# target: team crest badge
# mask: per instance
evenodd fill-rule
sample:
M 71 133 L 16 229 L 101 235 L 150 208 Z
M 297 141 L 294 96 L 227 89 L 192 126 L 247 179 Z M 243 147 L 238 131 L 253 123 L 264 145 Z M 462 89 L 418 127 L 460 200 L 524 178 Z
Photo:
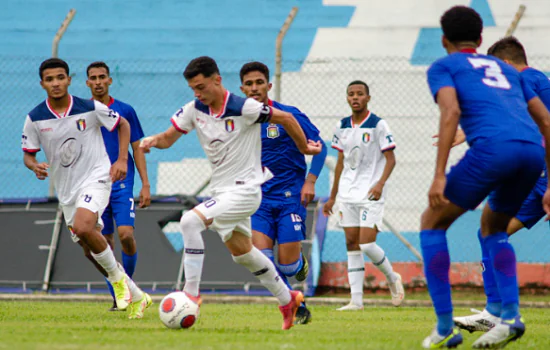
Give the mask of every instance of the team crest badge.
M 235 127 L 234 120 L 232 119 L 226 119 L 225 122 L 225 127 L 227 132 L 231 132 L 234 131 Z
M 269 125 L 267 128 L 267 137 L 272 139 L 276 138 L 280 136 L 279 129 L 278 125 L 274 124 L 269 124 Z
M 80 119 L 76 121 L 77 127 L 78 130 L 80 131 L 84 131 L 86 128 L 86 123 L 85 119 Z
M 370 140 L 370 134 L 367 132 L 365 132 L 362 137 L 362 141 L 365 143 L 368 143 Z

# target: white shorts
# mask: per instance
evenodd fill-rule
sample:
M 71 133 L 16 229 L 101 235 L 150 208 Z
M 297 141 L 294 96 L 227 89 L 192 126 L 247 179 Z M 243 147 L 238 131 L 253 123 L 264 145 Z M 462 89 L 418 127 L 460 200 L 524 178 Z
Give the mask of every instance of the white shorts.
M 369 202 L 360 204 L 344 203 L 339 203 L 339 213 L 340 221 L 339 223 L 341 227 L 364 227 L 373 228 L 377 227 L 379 230 L 382 225 L 382 223 L 384 208 L 384 202 L 370 201 Z
M 78 242 L 79 238 L 73 234 L 72 229 L 77 208 L 83 208 L 98 214 L 98 220 L 97 225 L 100 229 L 104 226 L 101 217 L 105 209 L 109 203 L 111 188 L 110 184 L 99 184 L 91 184 L 84 187 L 78 193 L 75 203 L 68 205 L 62 205 L 62 208 L 66 224 L 68 226 L 73 242 Z
M 212 198 L 194 207 L 208 220 L 213 219 L 213 223 L 209 228 L 218 232 L 223 242 L 228 241 L 232 236 L 233 231 L 238 231 L 252 238 L 251 221 L 250 216 L 255 213 L 261 202 L 262 197 L 260 185 L 252 188 L 237 189 L 231 192 L 226 192 L 214 194 Z

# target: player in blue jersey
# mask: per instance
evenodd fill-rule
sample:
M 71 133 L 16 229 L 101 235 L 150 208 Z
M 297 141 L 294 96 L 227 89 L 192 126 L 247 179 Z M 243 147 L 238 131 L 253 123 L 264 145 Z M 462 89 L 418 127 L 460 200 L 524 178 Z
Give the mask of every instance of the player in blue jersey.
M 101 102 L 124 117 L 129 122 L 131 131 L 130 142 L 133 150 L 134 158 L 128 151 L 127 159 L 128 171 L 125 179 L 113 183 L 109 203 L 102 216 L 104 224 L 102 233 L 113 250 L 115 245 L 114 234 L 115 230 L 114 225 L 115 221 L 122 250 L 122 264 L 128 276 L 132 277 L 134 273 L 138 256 L 134 233 L 135 211 L 133 192 L 134 180 L 134 161 L 142 182 L 142 186 L 139 196 L 139 207 L 144 208 L 150 205 L 150 186 L 148 178 L 145 158 L 143 150 L 139 148 L 140 140 L 144 135 L 139 121 L 135 111 L 131 106 L 110 96 L 109 87 L 112 83 L 109 66 L 103 62 L 99 61 L 90 64 L 87 68 L 87 85 L 90 89 L 94 100 Z M 107 152 L 112 163 L 119 157 L 119 142 L 118 135 L 102 128 L 103 138 Z M 116 303 L 113 303 L 111 310 L 116 311 Z M 112 295 L 112 290 L 109 284 L 110 291 Z M 85 254 L 90 258 L 89 254 Z
M 240 71 L 241 89 L 245 95 L 265 104 L 290 113 L 296 118 L 307 138 L 319 142 L 323 145 L 322 152 L 314 156 L 308 173 L 304 155 L 300 152 L 286 131 L 274 123 L 264 123 L 261 128 L 262 144 L 262 165 L 270 169 L 275 177 L 262 185 L 262 202 L 256 213 L 252 216 L 253 244 L 275 263 L 280 275 L 289 287 L 288 278 L 294 277 L 299 281 L 305 281 L 309 270 L 307 258 L 302 254 L 301 241 L 306 238 L 306 207 L 315 195 L 315 183 L 323 167 L 327 152 L 326 147 L 317 129 L 305 114 L 295 107 L 285 105 L 269 99 L 268 94 L 272 86 L 268 67 L 260 62 L 251 62 L 242 66 Z M 296 324 L 307 324 L 311 319 L 311 313 L 303 303 L 296 313 Z M 276 263 L 273 252 L 275 242 L 278 242 L 278 255 Z
M 458 328 L 453 327 L 451 292 L 449 277 L 450 260 L 446 237 L 447 228 L 465 212 L 474 209 L 488 196 L 481 220 L 482 248 L 487 251 L 494 270 L 494 276 L 502 301 L 501 322 L 474 342 L 473 348 L 502 347 L 524 335 L 525 326 L 520 315 L 515 252 L 508 241 L 507 228 L 510 221 L 516 214 L 538 179 L 544 167 L 544 160 L 550 160 L 550 154 L 546 154 L 537 126 L 529 115 L 535 120 L 546 142 L 550 142 L 550 115 L 541 101 L 525 83 L 516 70 L 497 58 L 475 53 L 481 42 L 482 20 L 478 13 L 469 7 L 455 6 L 443 14 L 440 21 L 443 32 L 442 43 L 449 55 L 433 63 L 427 73 L 430 90 L 440 109 L 439 141 L 435 173 L 429 192 L 429 207 L 422 213 L 420 238 L 427 284 L 438 320 L 436 328 L 422 343 L 425 348 L 457 347 L 463 340 Z M 445 171 L 451 146 L 459 123 L 466 136 L 470 149 L 457 165 L 446 175 Z M 543 200 L 545 211 L 550 214 L 550 191 L 546 191 Z
M 525 82 L 539 97 L 546 107 L 550 111 L 550 81 L 544 73 L 528 66 L 526 54 L 522 44 L 514 37 L 508 37 L 498 41 L 489 48 L 488 54 L 499 58 L 519 71 L 522 78 Z M 482 259 L 484 286 L 487 302 L 485 309 L 481 312 L 473 315 L 453 318 L 456 325 L 471 332 L 478 331 L 487 332 L 500 322 L 502 302 L 493 274 L 494 269 L 486 250 L 482 250 Z M 547 174 L 545 169 L 538 181 L 514 218 L 510 220 L 507 230 L 509 236 L 523 228 L 531 229 L 537 222 L 546 215 L 542 205 L 542 199 L 547 187 Z M 463 132 L 457 132 L 454 143 L 459 144 L 465 140 Z M 480 230 L 477 235 L 481 239 Z

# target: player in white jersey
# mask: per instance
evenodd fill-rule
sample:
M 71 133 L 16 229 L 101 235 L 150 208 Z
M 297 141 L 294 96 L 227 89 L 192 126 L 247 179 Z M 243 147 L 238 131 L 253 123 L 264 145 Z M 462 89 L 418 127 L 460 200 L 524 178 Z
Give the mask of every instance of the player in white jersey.
M 117 305 L 121 309 L 141 309 L 141 316 L 147 301 L 145 295 L 124 272 L 115 259 L 113 252 L 100 232 L 102 226 L 101 215 L 108 203 L 112 181 L 123 179 L 126 175 L 127 169 L 126 158 L 122 156 L 111 166 L 104 146 L 100 127 L 104 126 L 109 130 L 113 131 L 118 128 L 122 151 L 121 155 L 126 155 L 129 141 L 130 129 L 128 122 L 102 104 L 96 101 L 82 99 L 69 94 L 68 90 L 71 80 L 67 63 L 57 58 L 53 58 L 42 62 L 39 71 L 42 87 L 46 90 L 48 98 L 36 107 L 27 115 L 22 136 L 22 144 L 25 165 L 36 174 L 38 179 L 43 180 L 50 175 L 53 180 L 66 223 L 72 235 L 89 247 L 95 260 L 106 271 L 115 291 Z M 39 163 L 36 158 L 36 153 L 43 147 L 48 163 Z
M 318 154 L 321 150 L 320 143 L 307 140 L 298 123 L 290 113 L 283 112 L 250 98 L 246 99 L 230 93 L 224 88 L 217 64 L 212 58 L 203 56 L 193 59 L 186 68 L 183 75 L 194 92 L 196 99 L 177 111 L 171 119 L 173 125 L 164 132 L 142 140 L 141 146 L 147 153 L 151 147 L 163 149 L 172 146 L 180 136 L 195 129 L 201 144 L 212 166 L 212 177 L 211 182 L 212 198 L 200 204 L 183 215 L 180 222 L 185 249 L 184 266 L 186 280 L 183 291 L 200 305 L 199 287 L 204 259 L 204 244 L 201 234 L 207 227 L 217 231 L 232 255 L 234 261 L 250 270 L 271 293 L 278 299 L 283 317 L 283 329 L 291 329 L 298 306 L 303 300 L 303 295 L 297 291 L 290 291 L 279 276 L 271 260 L 252 245 L 250 216 L 257 210 L 261 201 L 261 185 L 272 174 L 261 166 L 261 143 L 260 124 L 267 121 L 283 125 L 303 154 Z
M 376 243 L 376 238 L 382 223 L 386 190 L 385 185 L 396 163 L 395 156 L 393 151 L 396 146 L 387 123 L 367 109 L 370 98 L 368 85 L 361 81 L 352 81 L 347 88 L 347 100 L 352 110 L 352 115 L 341 120 L 337 125 L 334 132 L 332 147 L 339 151 L 332 190 L 329 199 L 322 209 L 326 216 L 331 214 L 337 195 L 339 203 L 340 225 L 344 228 L 348 255 L 348 275 L 352 298 L 350 303 L 337 310 L 363 310 L 363 288 L 365 263 L 363 253 L 367 255 L 375 266 L 386 276 L 391 293 L 393 305 L 400 306 L 404 298 L 404 290 L 400 275 L 394 271 L 384 252 Z

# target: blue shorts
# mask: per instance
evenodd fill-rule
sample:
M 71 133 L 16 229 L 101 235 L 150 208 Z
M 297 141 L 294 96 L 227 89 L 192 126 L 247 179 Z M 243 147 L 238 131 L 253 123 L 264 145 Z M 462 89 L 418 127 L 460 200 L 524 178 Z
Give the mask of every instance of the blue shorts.
M 524 202 L 516 216 L 516 217 L 525 227 L 529 229 L 533 227 L 538 221 L 546 215 L 546 214 L 542 206 L 542 199 L 545 193 L 547 186 L 547 175 L 545 170 L 539 178 L 535 186 L 530 193 Z
M 129 186 L 123 189 L 112 189 L 108 206 L 106 208 L 102 216 L 102 219 L 104 223 L 102 234 L 111 234 L 115 233 L 114 224 L 115 221 L 117 227 L 122 226 L 130 226 L 134 227 L 135 217 L 133 192 L 132 187 Z
M 493 211 L 506 214 L 514 217 L 533 188 L 539 178 L 544 167 L 545 159 L 545 151 L 543 147 L 533 143 L 518 141 L 508 141 L 495 143 L 486 142 L 482 144 L 477 144 L 470 148 L 457 165 L 453 167 L 447 175 L 447 184 L 445 190 L 445 196 L 453 203 L 467 210 L 474 210 L 488 195 L 488 203 Z
M 300 202 L 300 196 L 286 198 L 279 200 L 268 199 L 264 197 L 257 211 L 251 218 L 252 226 L 252 230 L 261 232 L 280 244 L 295 242 L 299 242 L 305 239 L 306 235 L 306 217 L 307 213 L 306 209 Z

